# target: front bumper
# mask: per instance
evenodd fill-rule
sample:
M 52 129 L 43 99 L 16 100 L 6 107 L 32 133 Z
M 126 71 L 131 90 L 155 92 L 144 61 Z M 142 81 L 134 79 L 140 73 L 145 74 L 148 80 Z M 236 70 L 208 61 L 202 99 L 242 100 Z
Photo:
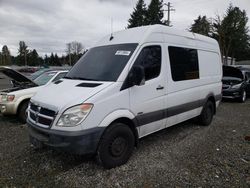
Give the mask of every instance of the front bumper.
M 99 127 L 81 131 L 69 132 L 71 131 L 62 131 L 42 128 L 38 127 L 34 124 L 27 120 L 27 123 L 29 128 L 30 142 L 33 144 L 37 144 L 39 141 L 39 144 L 46 145 L 53 148 L 64 151 L 69 152 L 74 154 L 78 154 L 82 155 L 87 154 L 93 154 L 96 152 L 98 145 L 99 141 L 104 130 L 105 129 Z
M 227 90 L 222 92 L 223 98 L 229 98 L 234 99 L 242 97 L 241 96 L 241 91 L 239 90 Z
M 0 112 L 5 115 L 12 115 L 16 114 L 16 105 L 13 103 L 0 103 Z

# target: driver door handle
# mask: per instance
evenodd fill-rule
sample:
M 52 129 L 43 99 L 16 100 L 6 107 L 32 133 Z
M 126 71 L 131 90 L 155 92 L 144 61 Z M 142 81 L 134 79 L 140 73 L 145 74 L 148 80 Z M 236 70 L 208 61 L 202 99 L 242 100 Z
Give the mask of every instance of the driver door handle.
M 156 90 L 160 90 L 164 89 L 164 87 L 160 85 L 156 88 Z

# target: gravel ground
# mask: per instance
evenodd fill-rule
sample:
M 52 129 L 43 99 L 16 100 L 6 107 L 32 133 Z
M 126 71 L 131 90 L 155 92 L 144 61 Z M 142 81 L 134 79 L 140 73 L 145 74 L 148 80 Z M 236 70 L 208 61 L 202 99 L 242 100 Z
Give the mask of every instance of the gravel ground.
M 250 187 L 250 141 L 245 141 L 245 136 L 250 136 L 250 99 L 246 104 L 241 104 L 233 102 L 225 102 L 220 105 L 216 117 L 211 125 L 207 127 L 202 127 L 197 125 L 191 121 L 180 124 L 146 137 L 140 140 L 139 147 L 134 152 L 131 158 L 127 164 L 110 170 L 105 170 L 101 167 L 97 165 L 93 159 L 85 157 L 74 156 L 66 153 L 62 153 L 47 149 L 36 151 L 29 144 L 26 124 L 22 125 L 13 117 L 4 117 L 0 116 L 0 187 L 143 187 L 147 188 L 154 187 Z

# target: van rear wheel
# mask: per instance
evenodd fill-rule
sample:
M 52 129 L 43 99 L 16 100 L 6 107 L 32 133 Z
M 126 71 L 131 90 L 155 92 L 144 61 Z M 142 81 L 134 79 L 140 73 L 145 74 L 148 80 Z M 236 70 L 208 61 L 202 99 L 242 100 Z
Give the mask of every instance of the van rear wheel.
M 97 152 L 97 159 L 100 164 L 105 168 L 108 169 L 125 164 L 128 160 L 132 154 L 134 148 L 135 142 L 135 138 L 133 133 L 131 129 L 126 125 L 122 123 L 113 123 L 104 133 L 104 134 L 101 139 L 99 145 Z
M 211 124 L 215 110 L 215 107 L 212 101 L 210 100 L 208 100 L 203 108 L 203 109 L 199 117 L 198 116 L 199 124 L 200 124 L 204 126 L 207 126 Z

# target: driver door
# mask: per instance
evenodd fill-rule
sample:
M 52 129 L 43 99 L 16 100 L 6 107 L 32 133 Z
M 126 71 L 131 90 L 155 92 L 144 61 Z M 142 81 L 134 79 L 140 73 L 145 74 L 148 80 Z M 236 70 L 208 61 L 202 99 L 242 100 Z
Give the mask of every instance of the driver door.
M 154 45 L 150 45 L 144 46 L 141 50 L 134 63 L 134 66 L 139 65 L 144 67 L 145 75 L 145 84 L 140 86 L 134 86 L 129 89 L 130 95 L 130 107 L 131 111 L 135 114 L 139 125 L 139 137 L 141 137 L 161 129 L 165 127 L 164 120 L 163 122 L 164 116 L 164 96 L 166 92 L 166 83 L 163 76 L 166 69 L 163 65 L 162 60 L 162 47 L 159 43 Z

